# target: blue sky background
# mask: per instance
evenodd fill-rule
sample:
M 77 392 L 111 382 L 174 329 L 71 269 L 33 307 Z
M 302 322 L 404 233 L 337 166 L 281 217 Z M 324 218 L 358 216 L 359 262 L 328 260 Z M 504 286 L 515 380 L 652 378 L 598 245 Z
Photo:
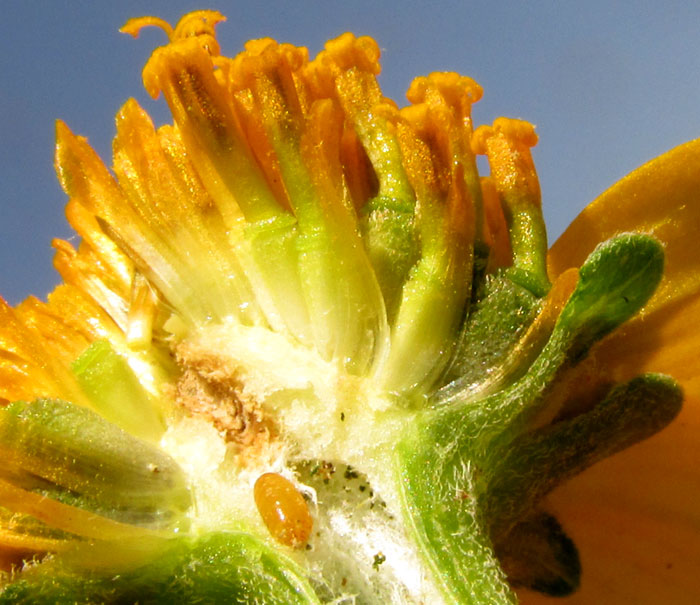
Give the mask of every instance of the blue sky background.
M 104 158 L 109 158 L 115 111 L 132 95 L 161 123 L 168 118 L 164 101 L 153 102 L 143 91 L 139 72 L 153 49 L 166 41 L 163 32 L 146 29 L 137 41 L 116 31 L 129 17 L 153 13 L 174 23 L 181 13 L 200 8 L 214 8 L 229 16 L 217 29 L 224 54 L 236 54 L 248 38 L 267 36 L 308 47 L 314 56 L 326 40 L 348 30 L 374 36 L 383 50 L 381 82 L 387 95 L 404 104 L 404 92 L 413 77 L 437 70 L 454 70 L 473 77 L 484 87 L 484 99 L 473 108 L 476 122 L 489 122 L 499 114 L 527 119 L 537 125 L 540 141 L 535 153 L 552 241 L 588 201 L 637 166 L 672 147 L 700 135 L 700 2 L 528 1 L 403 2 L 310 0 L 241 2 L 216 0 L 204 4 L 186 0 L 152 1 L 0 0 L 4 21 L 0 43 L 0 292 L 13 305 L 31 293 L 44 297 L 60 279 L 52 267 L 51 238 L 72 236 L 62 212 L 66 199 L 53 173 L 54 120 L 61 117 L 75 132 L 85 135 Z

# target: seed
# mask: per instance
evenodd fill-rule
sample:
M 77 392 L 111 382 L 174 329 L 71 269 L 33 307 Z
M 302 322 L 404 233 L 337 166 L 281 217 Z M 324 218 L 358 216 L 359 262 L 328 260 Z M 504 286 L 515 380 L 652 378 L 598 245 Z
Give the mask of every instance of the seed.
M 271 535 L 280 543 L 296 548 L 303 546 L 308 540 L 312 530 L 313 522 L 307 505 L 302 495 L 295 487 L 293 483 L 278 473 L 265 473 L 258 478 L 254 487 L 254 499 L 258 510 Z

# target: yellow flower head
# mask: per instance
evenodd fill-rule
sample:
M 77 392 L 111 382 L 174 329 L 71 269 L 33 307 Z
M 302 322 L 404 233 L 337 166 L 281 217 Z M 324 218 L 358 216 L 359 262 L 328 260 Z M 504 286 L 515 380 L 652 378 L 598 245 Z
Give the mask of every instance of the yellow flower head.
M 532 154 L 537 137 L 531 123 L 505 118 L 475 129 L 470 107 L 483 96 L 479 84 L 455 73 L 435 73 L 413 80 L 403 109 L 383 95 L 377 81 L 380 51 L 373 39 L 344 33 L 311 60 L 307 50 L 267 39 L 253 40 L 234 58 L 223 57 L 214 27 L 226 19 L 214 10 L 186 14 L 174 28 L 156 17 L 133 18 L 121 30 L 136 37 L 146 25 L 163 28 L 169 43 L 153 52 L 142 73 L 147 92 L 166 99 L 175 122 L 158 128 L 133 98 L 117 112 L 111 171 L 83 138 L 57 123 L 56 170 L 69 199 L 66 213 L 81 242 L 55 241 L 55 265 L 64 281 L 44 302 L 31 298 L 15 308 L 0 303 L 0 453 L 0 565 L 13 570 L 0 579 L 0 603 L 49 601 L 312 603 L 511 603 L 565 595 L 573 602 L 677 602 L 700 593 L 691 562 L 700 558 L 698 507 L 689 502 L 698 450 L 698 366 L 693 318 L 700 307 L 700 260 L 692 251 L 700 229 L 700 141 L 690 142 L 633 173 L 588 207 L 549 251 Z M 490 175 L 479 175 L 477 154 L 487 156 Z

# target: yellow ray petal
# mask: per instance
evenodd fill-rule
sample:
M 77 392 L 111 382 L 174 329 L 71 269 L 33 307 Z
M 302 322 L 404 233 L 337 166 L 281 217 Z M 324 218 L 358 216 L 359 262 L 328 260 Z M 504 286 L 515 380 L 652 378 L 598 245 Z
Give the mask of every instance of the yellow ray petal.
M 647 313 L 663 304 L 697 292 L 700 282 L 700 257 L 697 253 L 697 237 L 700 232 L 700 138 L 680 146 L 637 169 L 601 195 L 580 214 L 551 248 L 548 260 L 550 275 L 555 276 L 570 266 L 579 266 L 598 243 L 620 233 L 631 231 L 644 232 L 662 241 L 665 245 L 666 265 L 665 277 L 656 294 L 645 309 Z
M 608 190 L 583 211 L 549 251 L 549 275 L 556 275 L 568 267 L 579 265 L 597 243 L 624 231 L 642 231 L 664 242 L 667 268 L 661 285 L 642 313 L 598 345 L 593 352 L 593 382 L 621 381 L 648 370 L 672 374 L 683 386 L 686 396 L 680 416 L 666 429 L 654 437 L 594 466 L 552 494 L 551 506 L 580 549 L 584 571 L 581 590 L 575 596 L 556 602 L 578 604 L 641 605 L 664 602 L 682 605 L 696 603 L 700 592 L 700 578 L 696 570 L 700 555 L 700 487 L 696 476 L 700 450 L 700 354 L 700 337 L 694 328 L 700 313 L 700 257 L 697 253 L 697 240 L 700 233 L 700 139 L 681 146 L 643 166 Z M 547 603 L 551 600 L 529 595 L 522 601 L 527 604 Z
M 25 561 L 30 560 L 33 556 L 37 554 L 37 551 L 31 547 L 27 549 L 23 548 L 16 548 L 10 545 L 6 545 L 0 536 L 0 572 L 5 571 L 10 571 L 14 568 L 21 568 Z
M 200 298 L 205 314 L 221 317 L 236 313 L 239 306 L 247 302 L 252 304 L 253 294 L 243 286 L 244 278 L 241 267 L 234 263 L 222 223 L 219 230 L 214 231 L 215 224 L 202 218 L 202 208 L 183 186 L 182 180 L 172 169 L 161 139 L 158 135 L 149 117 L 134 100 L 129 100 L 121 109 L 117 116 L 117 135 L 114 142 L 114 170 L 121 188 L 135 215 L 141 217 L 151 236 L 149 240 L 178 282 L 162 284 L 161 289 L 168 297 L 169 302 L 179 309 L 184 305 L 196 306 L 193 299 Z M 173 140 L 170 136 L 169 145 L 172 150 Z M 206 297 L 201 296 L 201 292 L 208 292 Z
M 700 346 L 700 334 L 686 327 L 695 324 L 700 313 L 700 256 L 697 252 L 697 240 L 700 233 L 700 139 L 676 148 L 636 170 L 603 194 L 583 211 L 553 246 L 548 258 L 550 274 L 555 275 L 571 266 L 579 266 L 597 243 L 624 231 L 635 231 L 650 234 L 663 242 L 666 259 L 664 277 L 657 291 L 638 317 L 627 323 L 596 348 L 595 357 L 605 380 L 623 381 L 646 371 L 666 372 L 678 379 L 688 394 L 699 396 L 698 385 L 690 379 L 698 375 L 700 368 L 700 355 L 694 354 Z
M 64 504 L 56 500 L 16 487 L 10 483 L 0 479 L 0 496 L 4 505 L 11 509 L 31 515 L 50 526 L 81 536 L 97 539 L 115 540 L 126 539 L 133 537 L 167 537 L 166 533 L 135 526 L 112 520 L 95 513 Z
M 42 345 L 65 366 L 69 367 L 72 362 L 91 342 L 86 336 L 67 324 L 59 314 L 35 297 L 29 297 L 14 310 L 26 325 L 30 325 L 40 333 L 42 340 Z
M 700 398 L 687 396 L 681 413 L 672 424 L 654 437 L 597 464 L 555 491 L 548 499 L 547 508 L 555 514 L 578 547 L 583 567 L 581 589 L 570 598 L 554 601 L 561 604 L 642 605 L 665 603 L 688 605 L 696 603 L 700 592 L 700 577 L 697 573 L 697 563 L 700 559 L 700 508 L 697 503 L 700 489 L 697 478 L 697 463 L 700 458 Z M 555 602 L 550 599 L 529 595 L 522 600 L 525 605 Z M 695 393 L 699 387 L 697 378 L 693 383 Z
M 548 509 L 554 512 L 579 549 L 583 570 L 580 590 L 569 598 L 554 600 L 531 594 L 523 595 L 523 605 L 553 604 L 570 605 L 648 605 L 664 603 L 691 605 L 698 602 L 700 591 L 700 576 L 697 572 L 697 563 L 700 559 L 700 508 L 698 504 L 697 464 L 699 451 L 696 444 L 700 430 L 699 400 L 685 401 L 685 408 L 677 420 L 656 436 L 596 465 L 554 492 L 548 499 Z
M 49 538 L 25 534 L 21 534 L 13 532 L 4 528 L 0 528 L 0 569 L 3 569 L 3 555 L 9 556 L 13 555 L 17 556 L 16 550 L 39 552 L 43 552 L 50 551 L 55 552 L 66 549 L 70 544 L 67 540 Z M 4 553 L 3 549 L 8 549 Z
M 0 367 L 0 401 L 10 402 L 20 399 L 31 400 L 38 397 L 59 397 L 89 407 L 89 403 L 85 398 L 68 368 L 53 354 L 51 347 L 47 347 L 40 331 L 30 324 L 25 323 L 19 313 L 0 298 Z
M 82 241 L 77 252 L 68 241 L 56 239 L 51 243 L 56 252 L 54 256 L 54 266 L 65 282 L 74 289 L 81 292 L 107 314 L 112 321 L 123 331 L 127 329 L 128 303 L 129 291 L 122 288 L 112 278 L 113 276 L 99 260 L 100 256 L 87 242 Z

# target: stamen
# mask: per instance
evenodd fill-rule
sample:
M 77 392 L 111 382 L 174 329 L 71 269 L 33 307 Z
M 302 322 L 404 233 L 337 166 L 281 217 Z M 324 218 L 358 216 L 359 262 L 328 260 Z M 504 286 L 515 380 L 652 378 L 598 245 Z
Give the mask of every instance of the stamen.
M 137 38 L 143 28 L 152 26 L 161 28 L 167 35 L 170 42 L 194 37 L 198 39 L 199 44 L 213 56 L 220 55 L 220 48 L 215 36 L 215 25 L 220 22 L 225 21 L 226 17 L 217 11 L 207 10 L 201 10 L 189 13 L 183 16 L 174 29 L 165 20 L 152 16 L 146 16 L 129 19 L 119 31 Z
M 507 225 L 496 187 L 489 176 L 480 178 L 484 216 L 484 232 L 483 237 L 485 242 L 489 247 L 489 257 L 487 265 L 487 273 L 494 273 L 498 268 L 511 266 L 513 262 L 513 253 L 511 247 Z
M 397 116 L 395 126 L 404 166 L 417 200 L 416 225 L 420 241 L 420 257 L 411 270 L 402 290 L 400 304 L 392 334 L 392 346 L 383 384 L 391 392 L 420 391 L 432 383 L 449 359 L 453 346 L 445 346 L 447 335 L 454 330 L 464 311 L 470 293 L 473 266 L 474 206 L 464 176 L 464 166 L 457 157 L 455 138 L 441 134 L 451 118 L 448 108 L 422 103 L 404 108 Z
M 475 207 L 476 238 L 481 238 L 483 217 L 480 182 L 475 158 L 470 146 L 473 127 L 470 107 L 482 97 L 482 88 L 472 79 L 453 72 L 435 72 L 426 77 L 421 77 L 414 79 L 407 93 L 407 98 L 414 104 L 424 103 L 436 115 L 442 116 L 436 126 L 434 136 L 446 137 L 446 141 L 442 145 L 447 148 L 453 161 L 463 165 L 464 177 Z
M 146 27 L 160 27 L 167 35 L 169 40 L 173 40 L 173 29 L 171 25 L 164 20 L 160 18 L 152 16 L 141 16 L 143 17 L 131 18 L 125 23 L 119 31 L 129 35 L 137 39 L 141 30 Z
M 491 177 L 500 196 L 510 233 L 511 245 L 514 255 L 514 269 L 510 275 L 541 297 L 550 288 L 546 270 L 546 256 L 547 246 L 546 231 L 541 209 L 540 188 L 530 149 L 538 141 L 533 126 L 525 121 L 502 118 L 498 118 L 492 127 L 482 126 L 475 131 L 472 140 L 472 148 L 475 153 L 487 155 L 491 171 Z
M 194 39 L 186 39 L 156 50 L 143 70 L 144 86 L 155 99 L 162 90 L 169 104 L 177 125 L 191 154 L 191 158 L 230 227 L 234 229 L 241 219 L 240 211 L 248 221 L 266 220 L 278 215 L 281 209 L 269 190 L 244 138 L 239 129 L 225 90 L 217 80 L 211 59 Z
M 172 39 L 173 41 L 189 37 L 208 36 L 215 39 L 215 25 L 226 20 L 225 16 L 217 11 L 209 10 L 199 10 L 186 14 L 180 19 L 175 28 Z M 219 54 L 218 51 L 212 54 Z
M 358 141 L 362 148 L 349 155 L 363 158 L 362 164 L 355 163 L 354 168 L 361 167 L 360 178 L 364 177 L 364 191 L 373 194 L 370 198 L 354 199 L 355 207 L 361 207 L 363 213 L 361 226 L 372 265 L 379 278 L 389 319 L 393 319 L 396 313 L 401 288 L 417 255 L 413 221 L 415 205 L 415 198 L 404 169 L 393 122 L 398 112 L 395 104 L 383 96 L 376 79 L 379 70 L 379 48 L 373 40 L 365 37 L 357 38 L 351 34 L 345 34 L 327 43 L 324 51 L 304 69 L 304 78 L 315 97 L 336 99 L 345 114 L 346 124 L 343 129 L 353 131 L 347 142 Z

